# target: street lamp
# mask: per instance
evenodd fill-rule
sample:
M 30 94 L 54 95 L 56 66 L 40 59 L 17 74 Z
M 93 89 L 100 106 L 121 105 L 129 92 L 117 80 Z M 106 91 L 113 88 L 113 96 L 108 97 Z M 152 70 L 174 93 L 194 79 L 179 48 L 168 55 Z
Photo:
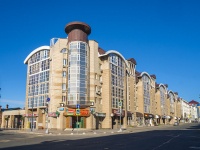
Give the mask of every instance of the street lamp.
M 50 98 L 47 98 L 46 103 L 46 120 L 47 118 L 46 123 L 46 129 L 45 133 L 48 134 L 49 133 L 48 126 L 48 121 L 49 123 L 48 118 L 48 105 L 49 107 Z
M 31 103 L 32 107 L 32 113 L 31 126 L 31 133 L 33 130 L 33 108 L 34 100 L 35 86 L 33 86 L 33 95 Z
M 122 115 L 121 117 L 122 111 L 122 101 L 120 101 L 118 105 L 120 109 L 120 130 L 117 132 L 122 132 L 122 130 L 121 125 L 122 127 L 121 123 L 121 119 Z

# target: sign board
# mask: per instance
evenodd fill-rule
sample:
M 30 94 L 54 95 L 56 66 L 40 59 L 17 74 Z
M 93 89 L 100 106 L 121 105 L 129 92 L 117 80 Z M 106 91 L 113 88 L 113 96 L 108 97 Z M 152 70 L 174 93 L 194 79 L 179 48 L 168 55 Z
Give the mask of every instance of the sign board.
M 77 116 L 80 115 L 80 109 L 76 109 L 76 114 Z
M 50 100 L 49 96 L 47 99 L 47 102 L 51 101 Z
M 80 109 L 80 104 L 77 104 L 76 107 L 78 109 Z
M 121 107 L 122 107 L 122 102 L 120 102 L 122 101 L 118 102 L 118 106 Z
M 32 114 L 24 114 L 25 117 L 32 117 Z M 33 114 L 33 117 L 37 117 L 39 115 L 37 114 Z
M 64 108 L 62 106 L 60 109 L 59 107 L 59 111 L 64 111 Z
M 66 116 L 77 116 L 77 110 L 76 112 L 77 109 L 71 109 L 66 109 L 66 113 L 65 111 L 63 115 Z M 79 116 L 89 116 L 90 114 L 90 110 L 86 109 L 79 109 L 78 108 L 79 112 Z

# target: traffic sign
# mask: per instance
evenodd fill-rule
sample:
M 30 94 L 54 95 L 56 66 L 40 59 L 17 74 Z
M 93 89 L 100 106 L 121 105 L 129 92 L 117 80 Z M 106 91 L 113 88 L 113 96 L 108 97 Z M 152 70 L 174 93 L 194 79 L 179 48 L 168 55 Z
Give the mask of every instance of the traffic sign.
M 47 102 L 51 101 L 50 100 L 49 96 L 47 99 Z
M 121 107 L 122 107 L 122 102 L 120 102 L 122 101 L 118 102 L 118 106 Z
M 80 104 L 77 104 L 76 107 L 78 109 L 80 109 Z
M 80 109 L 76 109 L 76 114 L 77 116 L 80 115 Z

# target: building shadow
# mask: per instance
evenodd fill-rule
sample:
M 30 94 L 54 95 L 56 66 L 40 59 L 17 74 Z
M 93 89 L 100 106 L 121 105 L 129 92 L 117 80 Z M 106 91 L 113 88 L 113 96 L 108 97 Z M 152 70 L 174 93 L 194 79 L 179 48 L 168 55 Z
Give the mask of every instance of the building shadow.
M 56 135 L 51 141 L 47 136 L 42 137 L 48 139 L 38 144 L 18 146 L 13 147 L 3 148 L 5 150 L 62 150 L 106 150 L 104 149 L 113 150 L 123 149 L 126 150 L 170 150 L 168 149 L 176 150 L 186 150 L 190 149 L 194 147 L 200 148 L 200 124 L 194 125 L 187 129 L 194 129 L 190 130 L 181 129 L 180 126 L 177 126 L 172 129 L 171 128 L 163 130 L 161 129 L 157 130 L 149 131 L 138 132 L 134 133 L 134 128 L 128 132 L 124 133 L 107 135 L 100 136 L 98 135 L 94 135 L 87 138 L 85 135 L 67 135 L 66 140 L 62 140 L 56 139 Z

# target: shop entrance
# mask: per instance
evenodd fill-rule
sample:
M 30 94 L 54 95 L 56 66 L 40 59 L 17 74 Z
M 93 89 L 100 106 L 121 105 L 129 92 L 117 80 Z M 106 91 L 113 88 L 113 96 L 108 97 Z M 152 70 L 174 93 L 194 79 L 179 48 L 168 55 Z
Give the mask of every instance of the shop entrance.
M 71 117 L 67 117 L 66 120 L 66 128 L 86 128 L 86 118 L 85 117 L 77 116 L 79 117 L 75 116 L 69 116 Z

